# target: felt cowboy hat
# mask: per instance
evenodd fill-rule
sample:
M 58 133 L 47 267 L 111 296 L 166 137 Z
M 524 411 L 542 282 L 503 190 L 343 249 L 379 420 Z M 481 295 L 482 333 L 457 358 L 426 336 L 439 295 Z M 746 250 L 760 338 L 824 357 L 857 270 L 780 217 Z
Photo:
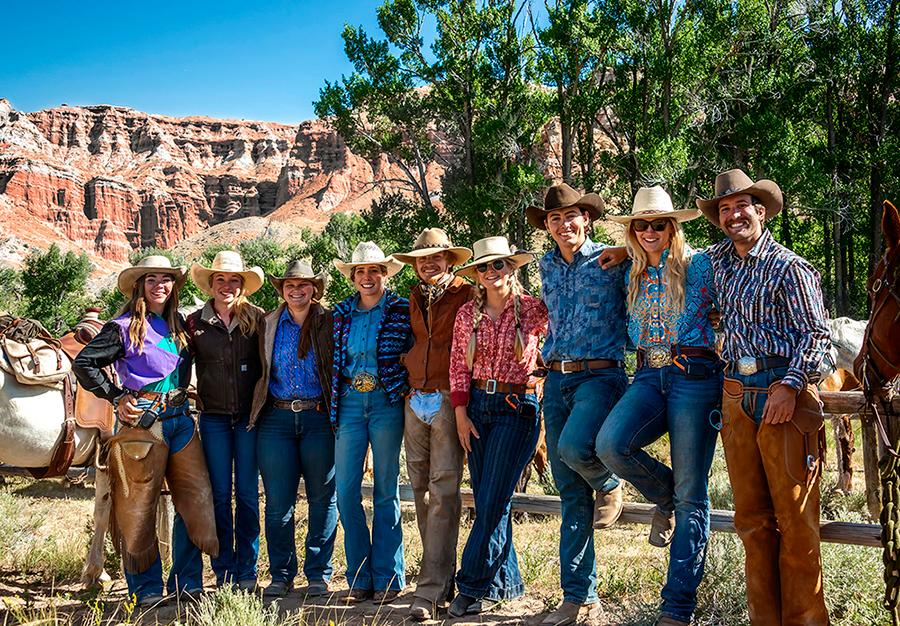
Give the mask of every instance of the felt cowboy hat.
M 515 247 L 510 247 L 506 237 L 497 236 L 480 239 L 473 244 L 474 257 L 471 263 L 460 268 L 454 273 L 458 275 L 474 278 L 477 265 L 488 263 L 503 258 L 514 270 L 532 261 L 535 255 L 527 251 L 516 251 Z
M 669 218 L 681 222 L 693 220 L 700 216 L 701 212 L 697 209 L 687 209 L 675 210 L 670 195 L 659 185 L 651 187 L 641 187 L 634 196 L 631 215 L 615 216 L 609 216 L 610 220 L 623 224 L 628 225 L 635 219 L 642 219 L 649 220 L 661 218 Z
M 715 196 L 709 199 L 696 199 L 696 206 L 700 209 L 710 222 L 717 226 L 719 225 L 718 208 L 719 201 L 727 197 L 739 194 L 748 194 L 756 197 L 766 208 L 766 219 L 770 219 L 779 213 L 783 207 L 783 195 L 779 186 L 773 181 L 764 179 L 754 182 L 746 173 L 739 169 L 732 169 L 725 172 L 718 174 L 715 180 Z
M 152 273 L 158 273 L 169 274 L 175 277 L 176 284 L 180 287 L 186 279 L 187 269 L 183 266 L 173 266 L 167 257 L 160 255 L 150 255 L 141 259 L 134 265 L 121 271 L 117 279 L 117 286 L 121 293 L 130 298 L 136 283 L 142 276 Z
M 595 193 L 581 194 L 566 183 L 550 186 L 545 195 L 543 208 L 535 206 L 526 207 L 526 216 L 529 223 L 534 227 L 541 230 L 546 230 L 545 219 L 548 213 L 552 211 L 574 207 L 587 211 L 592 219 L 596 220 L 602 216 L 605 206 L 603 199 Z
M 414 265 L 417 258 L 426 256 L 440 252 L 446 252 L 449 256 L 451 265 L 455 266 L 465 263 L 472 255 L 472 251 L 464 247 L 454 246 L 446 232 L 439 228 L 429 228 L 422 231 L 418 236 L 411 251 L 403 254 L 393 254 L 394 258 L 405 264 Z
M 309 262 L 302 260 L 291 260 L 288 264 L 282 276 L 278 277 L 271 275 L 268 277 L 270 282 L 283 299 L 283 283 L 288 279 L 298 279 L 311 282 L 315 285 L 316 291 L 313 299 L 320 300 L 324 293 L 327 283 L 328 274 L 324 271 L 317 274 L 314 272 Z
M 212 297 L 211 281 L 214 273 L 234 273 L 240 275 L 243 280 L 242 295 L 247 296 L 255 292 L 263 285 L 264 275 L 262 269 L 256 265 L 247 269 L 240 254 L 234 251 L 223 250 L 216 254 L 209 269 L 197 263 L 193 263 L 190 270 L 191 278 L 200 290 Z
M 392 256 L 386 256 L 378 245 L 371 241 L 366 241 L 358 243 L 352 254 L 350 262 L 344 262 L 339 259 L 334 259 L 332 264 L 347 278 L 352 281 L 352 273 L 354 268 L 358 266 L 371 265 L 380 265 L 386 267 L 386 277 L 389 278 L 402 270 L 403 264 Z

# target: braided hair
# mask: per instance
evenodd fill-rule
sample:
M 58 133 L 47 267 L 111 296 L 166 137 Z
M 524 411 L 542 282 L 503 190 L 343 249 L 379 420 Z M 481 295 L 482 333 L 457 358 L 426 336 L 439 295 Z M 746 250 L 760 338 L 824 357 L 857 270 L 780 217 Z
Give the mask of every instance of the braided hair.
M 466 360 L 469 370 L 473 370 L 477 346 L 477 331 L 483 318 L 486 299 L 486 289 L 479 283 L 476 287 L 473 303 L 474 309 L 473 324 L 466 350 Z M 522 331 L 520 314 L 521 310 L 521 296 L 524 291 L 514 271 L 509 276 L 511 291 L 511 295 L 514 299 L 514 314 L 516 333 L 514 349 L 516 359 L 521 360 L 524 354 L 525 342 Z

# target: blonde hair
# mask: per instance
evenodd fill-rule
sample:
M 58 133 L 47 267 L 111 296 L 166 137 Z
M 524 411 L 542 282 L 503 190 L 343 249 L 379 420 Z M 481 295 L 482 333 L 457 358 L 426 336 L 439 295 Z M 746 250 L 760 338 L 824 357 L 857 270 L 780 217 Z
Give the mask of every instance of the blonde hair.
M 258 307 L 250 302 L 244 294 L 244 278 L 239 275 L 241 283 L 241 293 L 235 297 L 234 302 L 232 306 L 233 314 L 237 319 L 239 324 L 239 329 L 244 336 L 249 337 L 257 332 L 259 325 L 259 320 L 263 311 Z M 228 272 L 215 272 L 209 276 L 209 285 L 212 289 L 212 283 L 216 274 L 225 274 Z
M 144 295 L 146 273 L 138 279 L 134 285 L 131 298 L 125 303 L 118 315 L 129 314 L 131 318 L 128 331 L 129 339 L 139 354 L 143 353 L 143 345 L 147 332 L 147 307 Z M 187 346 L 187 336 L 177 310 L 180 287 L 177 277 L 173 277 L 174 282 L 172 290 L 165 303 L 162 317 L 174 337 L 177 346 L 180 350 Z
M 466 360 L 469 371 L 473 369 L 477 348 L 477 332 L 484 315 L 484 307 L 486 299 L 486 289 L 478 282 L 473 300 L 474 306 L 474 314 L 472 328 L 466 350 Z M 525 341 L 522 333 L 520 316 L 521 302 L 521 296 L 524 292 L 517 278 L 515 270 L 509 275 L 511 291 L 510 297 L 514 297 L 514 308 L 516 335 L 514 347 L 515 357 L 519 362 L 524 356 Z
M 689 258 L 684 233 L 680 223 L 676 220 L 668 218 L 673 228 L 670 238 L 669 251 L 665 266 L 666 298 L 673 311 L 678 315 L 683 311 L 685 295 L 685 280 Z M 634 229 L 629 225 L 626 234 L 626 247 L 632 260 L 629 276 L 630 280 L 628 285 L 627 306 L 629 312 L 633 311 L 640 293 L 642 277 L 649 264 L 647 256 L 637 239 Z

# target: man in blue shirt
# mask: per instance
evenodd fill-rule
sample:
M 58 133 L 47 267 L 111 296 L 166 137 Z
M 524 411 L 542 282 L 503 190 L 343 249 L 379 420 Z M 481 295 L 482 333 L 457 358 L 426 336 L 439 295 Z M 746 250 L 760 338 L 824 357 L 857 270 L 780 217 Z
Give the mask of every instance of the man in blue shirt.
M 563 626 L 577 620 L 582 608 L 597 603 L 593 528 L 605 528 L 615 523 L 622 512 L 622 492 L 618 479 L 595 455 L 595 439 L 606 417 L 625 391 L 627 380 L 623 367 L 626 334 L 626 292 L 624 280 L 629 264 L 604 269 L 607 246 L 592 241 L 587 234 L 592 220 L 599 218 L 605 205 L 597 194 L 582 195 L 563 182 L 547 190 L 543 208 L 533 206 L 526 209 L 527 221 L 536 228 L 548 231 L 557 246 L 540 260 L 543 299 L 548 307 L 550 322 L 541 357 L 549 371 L 544 387 L 544 415 L 548 450 L 554 480 L 560 495 L 562 507 L 560 546 L 561 583 L 565 601 L 541 623 L 548 626 Z

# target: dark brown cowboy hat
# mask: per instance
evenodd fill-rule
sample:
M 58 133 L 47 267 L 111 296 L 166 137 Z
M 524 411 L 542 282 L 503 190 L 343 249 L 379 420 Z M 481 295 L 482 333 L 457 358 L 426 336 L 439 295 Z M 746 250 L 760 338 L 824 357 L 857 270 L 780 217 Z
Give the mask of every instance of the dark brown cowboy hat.
M 550 186 L 545 195 L 543 208 L 535 206 L 528 206 L 525 211 L 528 222 L 537 229 L 546 230 L 545 219 L 549 212 L 572 207 L 577 207 L 588 212 L 591 218 L 595 220 L 602 216 L 605 206 L 603 199 L 595 193 L 581 194 L 566 183 Z
M 279 277 L 269 275 L 269 281 L 283 299 L 283 283 L 288 279 L 301 279 L 313 283 L 316 289 L 314 297 L 315 300 L 320 300 L 324 293 L 327 283 L 328 274 L 324 271 L 316 274 L 309 263 L 303 260 L 292 260 L 288 264 L 283 276 Z
M 783 207 L 783 194 L 778 185 L 773 181 L 764 179 L 755 182 L 744 172 L 740 169 L 732 169 L 717 175 L 715 182 L 715 197 L 708 199 L 696 199 L 696 205 L 711 223 L 719 227 L 719 201 L 724 198 L 739 194 L 748 194 L 757 198 L 766 208 L 766 219 L 770 219 L 779 213 Z

